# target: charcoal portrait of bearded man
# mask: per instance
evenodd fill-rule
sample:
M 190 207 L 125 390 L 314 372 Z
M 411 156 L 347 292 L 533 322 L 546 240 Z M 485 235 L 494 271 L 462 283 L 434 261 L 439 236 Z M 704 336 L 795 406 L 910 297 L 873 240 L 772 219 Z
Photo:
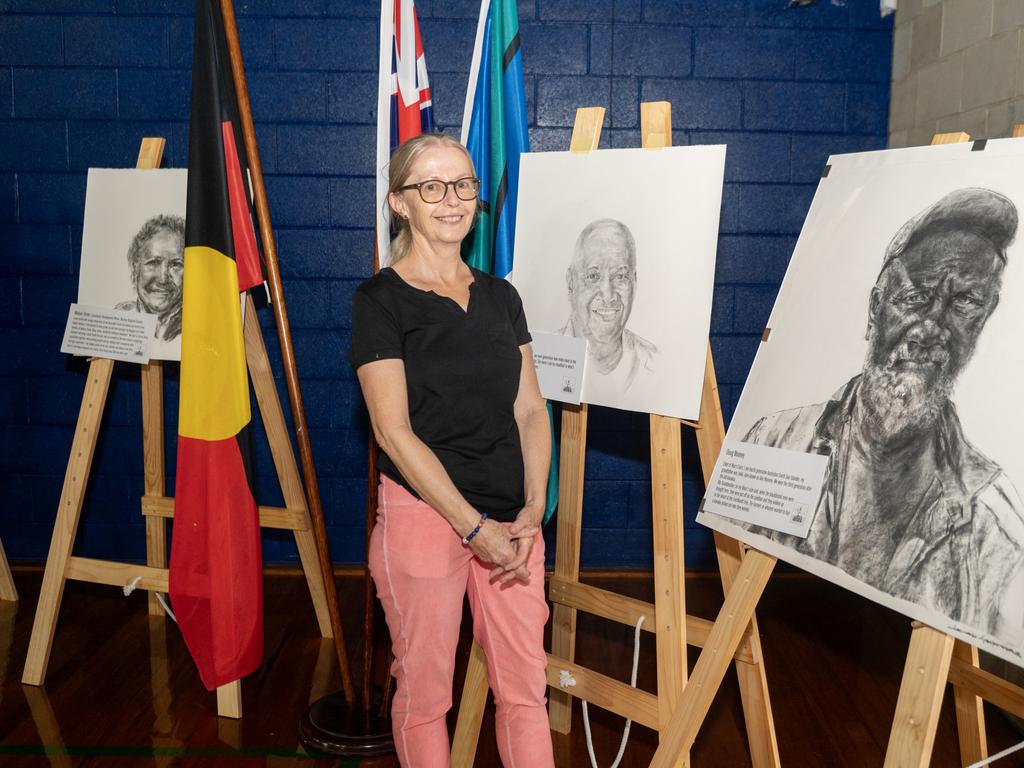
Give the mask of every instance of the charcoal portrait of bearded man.
M 762 416 L 742 439 L 746 442 L 827 456 L 827 470 L 807 538 L 773 532 L 764 534 L 794 550 L 834 566 L 869 585 L 992 635 L 1004 630 L 1019 632 L 1024 622 L 1019 588 L 1024 580 L 1024 503 L 1002 467 L 973 445 L 963 429 L 951 397 L 957 378 L 969 363 L 988 320 L 998 308 L 1008 248 L 1017 234 L 1018 212 L 1012 200 L 992 190 L 972 187 L 953 190 L 907 221 L 889 242 L 867 306 L 867 353 L 861 369 L 826 401 Z

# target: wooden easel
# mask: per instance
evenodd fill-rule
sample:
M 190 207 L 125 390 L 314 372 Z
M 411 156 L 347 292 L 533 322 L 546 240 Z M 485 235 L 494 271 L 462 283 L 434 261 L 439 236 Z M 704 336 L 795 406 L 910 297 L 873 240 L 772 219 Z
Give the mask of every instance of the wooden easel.
M 1024 718 L 1024 689 L 979 668 L 978 649 L 929 627 L 915 624 L 909 648 L 885 761 L 886 768 L 925 768 L 930 760 L 942 698 L 947 680 L 954 685 L 957 722 L 962 761 L 967 765 L 987 756 L 982 700 L 987 700 L 1013 714 Z M 704 688 L 717 685 L 726 669 L 725 654 L 732 653 L 742 635 L 741 623 L 751 616 L 776 562 L 774 557 L 748 548 L 738 574 L 735 588 L 729 592 L 669 726 L 669 737 L 661 742 L 650 768 L 680 768 L 710 704 L 711 697 Z M 969 141 L 969 134 L 958 132 L 933 136 L 933 145 Z M 1024 126 L 1014 126 L 1013 137 L 1024 136 Z
M 978 648 L 915 621 L 910 642 L 885 760 L 886 768 L 924 768 L 929 765 L 946 683 L 951 683 L 954 691 L 956 719 L 962 763 L 968 765 L 989 757 L 983 707 L 983 699 L 1019 717 L 1024 717 L 1024 689 L 980 668 Z M 971 140 L 966 132 L 935 134 L 931 145 L 960 143 Z M 1024 124 L 1013 127 L 1012 137 L 1024 137 Z
M 69 579 L 123 587 L 139 575 L 138 589 L 166 593 L 168 589 L 166 520 L 173 517 L 174 499 L 165 495 L 163 376 L 160 360 L 141 366 L 143 422 L 144 478 L 142 514 L 146 516 L 147 566 L 71 556 L 113 368 L 112 359 L 92 359 L 90 365 L 54 527 L 22 679 L 25 685 L 41 686 L 44 680 L 65 583 Z M 323 578 L 319 567 L 312 523 L 257 316 L 251 299 L 247 298 L 244 327 L 247 363 L 286 507 L 259 507 L 260 526 L 293 531 L 322 636 L 333 637 Z M 239 680 L 217 688 L 218 715 L 231 718 L 241 718 L 241 694 Z M 136 168 L 145 169 L 159 168 L 165 144 L 164 138 L 145 138 L 142 142 Z M 149 595 L 149 613 L 156 617 L 165 613 L 153 594 Z
M 713 634 L 710 621 L 686 615 L 684 584 L 681 424 L 695 429 L 705 481 L 709 480 L 724 437 L 724 428 L 711 351 L 708 346 L 699 420 L 694 422 L 650 414 L 650 433 L 654 552 L 655 601 L 654 605 L 579 582 L 587 406 L 562 405 L 556 562 L 548 594 L 553 603 L 552 652 L 548 654 L 549 714 L 552 729 L 562 734 L 570 732 L 572 696 L 577 697 L 658 731 L 663 743 L 671 735 L 681 695 L 695 684 L 687 681 L 687 644 L 706 648 Z M 657 652 L 657 696 L 574 663 L 576 616 L 580 610 L 633 627 L 643 615 L 643 629 L 655 633 Z M 758 631 L 752 606 L 744 620 L 735 620 L 735 643 L 718 657 L 723 673 L 714 684 L 697 683 L 697 690 L 711 699 L 730 661 L 735 659 L 753 765 L 757 768 L 780 765 Z M 452 752 L 452 765 L 472 766 L 487 690 L 484 651 L 474 643 L 467 671 Z M 641 103 L 642 147 L 653 149 L 671 146 L 671 108 L 668 102 Z M 714 534 L 726 600 L 746 586 L 736 578 L 748 561 L 738 541 Z M 569 149 L 583 153 L 597 148 L 604 116 L 604 108 L 579 108 Z M 560 671 L 567 670 L 577 681 L 571 692 L 559 686 Z M 675 753 L 687 765 L 691 740 Z

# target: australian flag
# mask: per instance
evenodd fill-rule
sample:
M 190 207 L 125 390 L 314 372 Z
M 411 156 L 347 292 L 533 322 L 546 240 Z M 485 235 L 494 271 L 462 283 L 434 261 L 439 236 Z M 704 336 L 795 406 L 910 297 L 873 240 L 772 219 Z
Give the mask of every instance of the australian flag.
M 434 130 L 431 95 L 419 25 L 413 0 L 382 0 L 381 6 L 377 151 L 377 234 L 379 259 L 382 266 L 388 264 L 390 214 L 386 204 L 387 184 L 387 164 L 393 150 L 408 138 Z

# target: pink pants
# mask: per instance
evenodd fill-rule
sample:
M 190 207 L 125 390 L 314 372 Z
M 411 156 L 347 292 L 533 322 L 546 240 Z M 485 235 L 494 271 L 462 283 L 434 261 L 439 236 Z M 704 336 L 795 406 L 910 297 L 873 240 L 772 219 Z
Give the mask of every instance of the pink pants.
M 450 748 L 445 716 L 451 707 L 455 656 L 460 630 L 464 594 L 468 596 L 474 625 L 473 636 L 486 653 L 490 686 L 496 702 L 496 733 L 500 756 L 506 768 L 554 768 L 554 759 L 545 702 L 546 683 L 543 629 L 549 615 L 544 595 L 544 542 L 538 534 L 529 557 L 530 583 L 490 584 L 490 566 L 477 559 L 438 512 L 388 478 L 381 478 L 376 526 L 370 539 L 369 566 L 387 618 L 395 659 L 391 670 L 398 683 L 391 714 L 396 751 L 404 768 L 448 768 Z

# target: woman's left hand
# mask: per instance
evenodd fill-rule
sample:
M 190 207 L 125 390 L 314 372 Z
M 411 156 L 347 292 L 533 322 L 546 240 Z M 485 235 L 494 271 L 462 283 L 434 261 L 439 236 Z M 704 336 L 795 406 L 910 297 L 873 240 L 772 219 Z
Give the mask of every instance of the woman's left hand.
M 503 566 L 498 566 L 491 570 L 491 580 L 505 584 L 515 579 L 526 582 L 530 579 L 530 572 L 526 566 L 534 541 L 540 530 L 540 521 L 543 515 L 543 510 L 537 510 L 529 508 L 523 508 L 517 516 L 516 520 L 509 525 L 508 532 L 516 549 L 516 557 L 511 561 Z

